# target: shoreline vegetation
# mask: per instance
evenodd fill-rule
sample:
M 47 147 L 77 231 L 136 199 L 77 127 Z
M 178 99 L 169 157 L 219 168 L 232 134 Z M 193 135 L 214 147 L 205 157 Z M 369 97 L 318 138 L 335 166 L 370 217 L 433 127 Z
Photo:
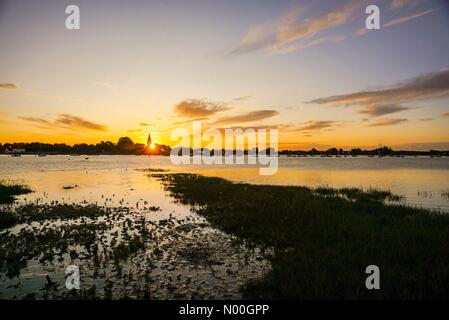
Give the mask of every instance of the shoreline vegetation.
M 0 181 L 0 204 L 4 204 L 13 203 L 15 199 L 15 196 L 30 193 L 33 191 L 28 187 L 24 185 L 13 183 L 15 182 L 6 181 L 2 180 L 4 181 Z
M 322 187 L 314 189 L 298 186 L 255 185 L 231 182 L 225 179 L 186 173 L 173 173 L 150 168 L 139 171 L 161 182 L 163 187 L 177 202 L 190 206 L 200 220 L 196 222 L 187 217 L 186 221 L 162 220 L 156 225 L 128 208 L 108 208 L 96 205 L 55 204 L 44 205 L 30 204 L 11 206 L 14 196 L 31 192 L 28 187 L 7 182 L 0 183 L 1 194 L 8 204 L 0 209 L 1 269 L 13 281 L 28 264 L 29 259 L 38 259 L 44 264 L 63 269 L 67 263 L 87 264 L 94 272 L 84 277 L 90 286 L 78 292 L 64 292 L 55 288 L 54 278 L 46 283 L 43 298 L 93 299 L 126 298 L 143 299 L 213 297 L 220 293 L 202 289 L 203 280 L 198 279 L 193 294 L 188 292 L 185 281 L 195 281 L 195 277 L 186 279 L 181 271 L 187 258 L 190 273 L 203 263 L 211 268 L 222 263 L 233 265 L 222 269 L 221 277 L 231 279 L 237 276 L 238 264 L 226 261 L 236 247 L 233 243 L 237 241 L 258 250 L 259 254 L 250 256 L 251 262 L 239 281 L 240 294 L 249 299 L 421 299 L 444 298 L 449 295 L 449 216 L 439 212 L 400 205 L 401 197 L 386 191 L 349 188 L 337 189 Z M 376 265 L 380 267 L 381 290 L 365 290 L 366 270 L 367 265 Z M 153 269 L 157 261 L 167 255 L 171 257 L 161 269 Z M 135 284 L 135 289 L 127 291 L 120 286 L 124 280 Z M 167 280 L 175 272 L 182 289 Z M 224 232 L 230 244 L 223 247 L 223 237 L 213 232 Z M 9 228 L 19 225 L 24 226 L 16 236 Z M 175 242 L 166 244 L 168 234 Z M 41 298 L 31 293 L 24 298 Z M 177 241 L 189 237 L 188 243 Z M 202 236 L 192 238 L 193 232 Z M 172 268 L 175 262 L 181 269 Z M 134 267 L 135 259 L 141 262 Z M 131 274 L 122 273 L 126 268 Z
M 17 203 L 0 206 L 0 299 L 7 299 L 146 299 L 241 299 L 240 287 L 249 279 L 259 277 L 269 270 L 269 261 L 261 258 L 257 248 L 248 248 L 243 241 L 211 227 L 204 218 L 194 214 L 176 217 L 171 215 L 160 219 L 151 219 L 154 212 L 164 210 L 144 202 L 144 206 L 130 206 L 108 207 L 105 203 L 100 205 L 83 202 L 79 204 L 57 203 L 43 204 L 38 201 L 23 204 Z M 65 290 L 65 267 L 75 263 L 82 271 L 82 285 L 80 290 Z M 146 173 L 162 172 L 161 169 L 148 169 Z
M 53 144 L 36 142 L 28 143 L 10 143 L 0 144 L 0 154 L 27 154 L 76 155 L 162 155 L 168 156 L 172 150 L 170 146 L 159 144 L 154 144 L 154 149 L 149 149 L 146 145 L 139 143 L 135 143 L 128 137 L 122 137 L 115 143 L 108 141 L 102 141 L 96 144 L 88 144 L 84 143 L 71 145 L 60 143 Z M 388 146 L 378 148 L 365 150 L 360 148 L 354 148 L 347 150 L 332 148 L 324 150 L 318 150 L 314 148 L 307 150 L 280 150 L 277 154 L 290 157 L 313 156 L 341 156 L 345 157 L 350 156 L 354 157 L 359 156 L 434 156 L 436 157 L 449 156 L 449 150 L 430 150 L 426 151 L 394 150 Z M 189 148 L 177 148 L 178 155 L 183 151 L 187 154 L 193 155 L 204 152 L 204 148 L 200 150 Z M 248 150 L 228 150 L 222 149 L 222 154 L 226 156 L 238 154 L 236 153 L 248 155 Z M 275 150 L 268 149 L 260 151 L 270 154 L 275 154 Z M 214 156 L 214 149 L 209 153 Z M 258 153 L 257 147 L 253 152 Z
M 272 270 L 261 279 L 247 283 L 243 289 L 244 297 L 251 299 L 419 299 L 444 298 L 448 296 L 449 290 L 449 216 L 427 210 L 398 205 L 384 204 L 385 200 L 399 198 L 387 191 L 364 191 L 353 189 L 339 190 L 324 188 L 315 190 L 298 186 L 276 186 L 233 183 L 223 179 L 190 174 L 177 174 L 152 174 L 162 181 L 167 191 L 182 203 L 193 205 L 197 213 L 204 217 L 215 227 L 263 247 L 273 248 L 274 254 L 271 260 Z M 365 267 L 373 264 L 379 266 L 381 274 L 381 290 L 365 290 Z

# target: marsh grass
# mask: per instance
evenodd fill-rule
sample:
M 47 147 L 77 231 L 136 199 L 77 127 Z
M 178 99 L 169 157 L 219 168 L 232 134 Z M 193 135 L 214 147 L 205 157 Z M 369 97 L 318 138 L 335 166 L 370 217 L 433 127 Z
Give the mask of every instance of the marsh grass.
M 262 247 L 273 247 L 272 270 L 261 279 L 246 284 L 243 291 L 246 298 L 293 299 L 417 299 L 447 298 L 449 294 L 449 217 L 440 213 L 401 205 L 386 205 L 383 200 L 396 197 L 389 192 L 323 188 L 315 190 L 299 186 L 281 186 L 236 184 L 223 179 L 190 174 L 151 174 L 163 182 L 165 187 L 179 202 L 192 205 L 198 213 L 204 216 L 215 226 L 228 233 L 236 235 Z M 373 264 L 379 266 L 381 271 L 381 290 L 369 290 L 365 289 L 366 267 Z
M 315 193 L 319 195 L 335 197 L 338 196 L 344 197 L 350 200 L 357 201 L 389 201 L 398 202 L 404 199 L 404 197 L 399 195 L 394 194 L 388 190 L 379 190 L 371 188 L 364 190 L 357 188 L 341 188 L 319 187 L 314 189 Z
M 13 183 L 8 181 L 3 180 L 1 181 L 0 182 L 0 204 L 6 204 L 14 202 L 15 198 L 15 196 L 25 194 L 32 192 L 32 190 L 28 187 L 24 185 L 18 184 Z
M 87 211 L 102 209 L 88 206 L 75 206 L 71 207 L 36 205 L 15 208 L 15 212 L 26 211 L 23 215 L 25 223 L 0 231 L 0 299 L 6 299 L 188 299 L 241 298 L 239 287 L 249 279 L 256 278 L 269 270 L 269 262 L 259 257 L 260 253 L 245 246 L 244 242 L 213 228 L 201 216 L 192 215 L 180 220 L 170 215 L 167 219 L 151 220 L 145 215 L 152 211 L 135 211 L 131 208 L 117 207 L 91 214 Z M 82 271 L 81 289 L 69 291 L 65 288 L 64 270 L 68 264 L 76 264 Z M 30 216 L 29 210 L 38 212 Z M 11 211 L 14 206 L 7 206 Z
M 59 219 L 63 220 L 70 219 L 75 219 L 83 217 L 90 218 L 94 218 L 110 214 L 112 212 L 110 208 L 106 207 L 101 207 L 97 205 L 64 204 L 49 205 L 26 204 L 13 209 L 7 208 L 0 209 L 0 229 L 7 228 L 20 223 L 27 223 L 35 221 L 42 221 Z
M 136 169 L 136 171 L 150 173 L 155 173 L 168 172 L 169 170 L 161 168 L 147 168 L 143 169 Z

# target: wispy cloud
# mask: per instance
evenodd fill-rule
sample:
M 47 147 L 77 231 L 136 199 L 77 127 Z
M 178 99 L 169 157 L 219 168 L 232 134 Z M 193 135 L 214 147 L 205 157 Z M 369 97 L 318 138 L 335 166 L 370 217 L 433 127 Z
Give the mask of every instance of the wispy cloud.
M 17 89 L 21 86 L 19 84 L 15 83 L 0 83 L 0 88 L 3 89 Z
M 449 112 L 445 112 L 440 115 L 444 117 L 449 117 Z
M 295 129 L 295 131 L 302 132 L 307 132 L 325 130 L 331 130 L 337 127 L 341 126 L 341 123 L 337 121 L 324 121 L 320 120 L 320 121 L 315 120 L 311 120 L 303 123 L 303 125 Z
M 245 102 L 252 98 L 252 95 L 247 95 L 245 96 L 237 97 L 233 99 L 233 101 L 238 102 Z
M 206 121 L 210 119 L 207 117 L 200 117 L 198 118 L 191 118 L 186 120 L 182 120 L 174 122 L 173 125 L 177 126 L 181 125 L 190 124 L 195 121 Z
M 437 9 L 432 9 L 430 10 L 429 10 L 418 13 L 411 15 L 400 17 L 390 21 L 383 25 L 382 27 L 386 28 L 398 25 L 404 23 L 408 21 L 419 17 L 424 16 L 433 12 L 437 11 Z
M 97 123 L 89 121 L 81 117 L 75 116 L 68 114 L 59 114 L 56 119 L 52 120 L 36 117 L 18 117 L 19 119 L 36 124 L 41 128 L 50 129 L 60 128 L 77 130 L 81 129 L 85 129 L 99 131 L 107 131 L 107 126 Z
M 355 11 L 363 6 L 363 1 L 351 1 L 342 7 L 341 7 L 326 13 L 324 15 L 304 21 L 303 19 L 292 19 L 281 25 L 278 32 L 275 46 L 281 45 L 309 36 L 314 35 L 323 31 L 344 25 L 352 18 Z
M 89 121 L 77 116 L 75 116 L 68 114 L 60 114 L 56 120 L 55 121 L 56 124 L 58 124 L 72 128 L 80 128 L 94 130 L 102 131 L 106 131 L 107 127 L 104 125 L 96 123 Z
M 30 122 L 32 122 L 44 125 L 50 125 L 51 123 L 51 122 L 45 119 L 36 117 L 32 117 L 20 116 L 19 119 L 24 120 Z
M 422 0 L 393 0 L 390 5 L 390 9 L 394 10 L 398 10 L 408 6 L 413 6 L 418 4 Z
M 273 125 L 253 126 L 238 126 L 222 127 L 218 128 L 212 127 L 209 128 L 213 128 L 218 130 L 224 134 L 226 130 L 232 129 L 233 130 L 238 130 L 240 129 L 244 131 L 250 129 L 256 130 L 255 131 L 264 129 L 267 130 L 276 129 L 281 130 L 283 126 L 282 124 L 276 125 L 275 124 Z
M 386 105 L 370 105 L 358 110 L 357 109 L 357 113 L 370 115 L 371 116 L 375 117 L 379 116 L 398 112 L 408 110 L 411 108 L 406 107 L 396 104 L 388 104 Z
M 140 122 L 139 125 L 142 126 L 146 127 L 149 126 L 154 126 L 154 124 L 144 122 Z
M 246 34 L 242 39 L 239 46 L 230 53 L 230 55 L 237 55 L 263 49 L 279 53 L 283 53 L 308 47 L 326 42 L 338 42 L 335 37 L 324 37 L 307 43 L 295 44 L 292 42 L 300 41 L 333 28 L 339 27 L 346 24 L 354 18 L 354 13 L 364 5 L 365 1 L 358 1 L 352 0 L 343 6 L 323 14 L 317 17 L 306 19 L 300 16 L 303 10 L 299 7 L 274 22 L 267 22 L 250 28 Z
M 370 31 L 369 29 L 368 29 L 364 26 L 356 30 L 355 34 L 356 36 L 360 36 L 364 35 Z
M 192 118 L 210 116 L 215 114 L 219 112 L 225 111 L 231 109 L 222 103 L 217 103 L 199 99 L 190 99 L 182 101 L 176 105 L 174 109 L 175 113 L 179 115 L 179 116 Z
M 347 38 L 344 36 L 334 36 L 332 37 L 325 37 L 316 39 L 305 43 L 301 43 L 289 45 L 282 47 L 274 49 L 273 48 L 273 53 L 288 53 L 294 51 L 301 50 L 318 45 L 325 43 L 338 43 L 343 41 Z
M 385 118 L 381 118 L 367 125 L 369 127 L 388 126 L 399 124 L 408 121 L 408 119 L 401 119 Z
M 270 118 L 275 116 L 279 114 L 279 112 L 275 110 L 260 110 L 258 111 L 254 111 L 243 114 L 231 116 L 222 117 L 215 121 L 215 124 L 230 124 L 248 122 L 258 121 Z
M 309 102 L 337 106 L 342 106 L 361 105 L 368 106 L 376 104 L 380 104 L 402 102 L 410 102 L 418 99 L 429 98 L 449 96 L 449 68 L 440 71 L 420 76 L 392 86 L 387 88 L 375 90 L 362 91 L 346 94 L 332 96 L 315 99 Z

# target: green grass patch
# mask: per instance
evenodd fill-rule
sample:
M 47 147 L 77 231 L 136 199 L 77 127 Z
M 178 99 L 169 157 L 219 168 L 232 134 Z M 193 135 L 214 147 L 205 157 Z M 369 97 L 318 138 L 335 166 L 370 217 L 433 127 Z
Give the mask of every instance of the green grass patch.
M 180 202 L 195 206 L 195 210 L 223 231 L 236 235 L 260 246 L 273 248 L 272 269 L 264 278 L 247 284 L 243 289 L 246 298 L 291 299 L 414 299 L 448 298 L 449 292 L 449 216 L 403 205 L 386 205 L 383 200 L 396 197 L 390 193 L 372 190 L 346 189 L 334 190 L 327 188 L 316 190 L 298 186 L 281 186 L 238 184 L 223 179 L 190 174 L 152 174 L 162 181 L 166 189 Z M 366 267 L 371 264 L 379 265 L 381 274 L 381 290 L 369 290 L 365 289 Z

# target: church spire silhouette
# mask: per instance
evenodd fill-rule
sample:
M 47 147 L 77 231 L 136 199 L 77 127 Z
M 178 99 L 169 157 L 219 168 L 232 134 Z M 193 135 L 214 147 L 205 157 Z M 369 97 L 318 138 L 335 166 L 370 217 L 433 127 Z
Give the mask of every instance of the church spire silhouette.
M 152 143 L 151 135 L 149 132 L 147 140 L 147 147 L 149 148 L 150 147 Z

